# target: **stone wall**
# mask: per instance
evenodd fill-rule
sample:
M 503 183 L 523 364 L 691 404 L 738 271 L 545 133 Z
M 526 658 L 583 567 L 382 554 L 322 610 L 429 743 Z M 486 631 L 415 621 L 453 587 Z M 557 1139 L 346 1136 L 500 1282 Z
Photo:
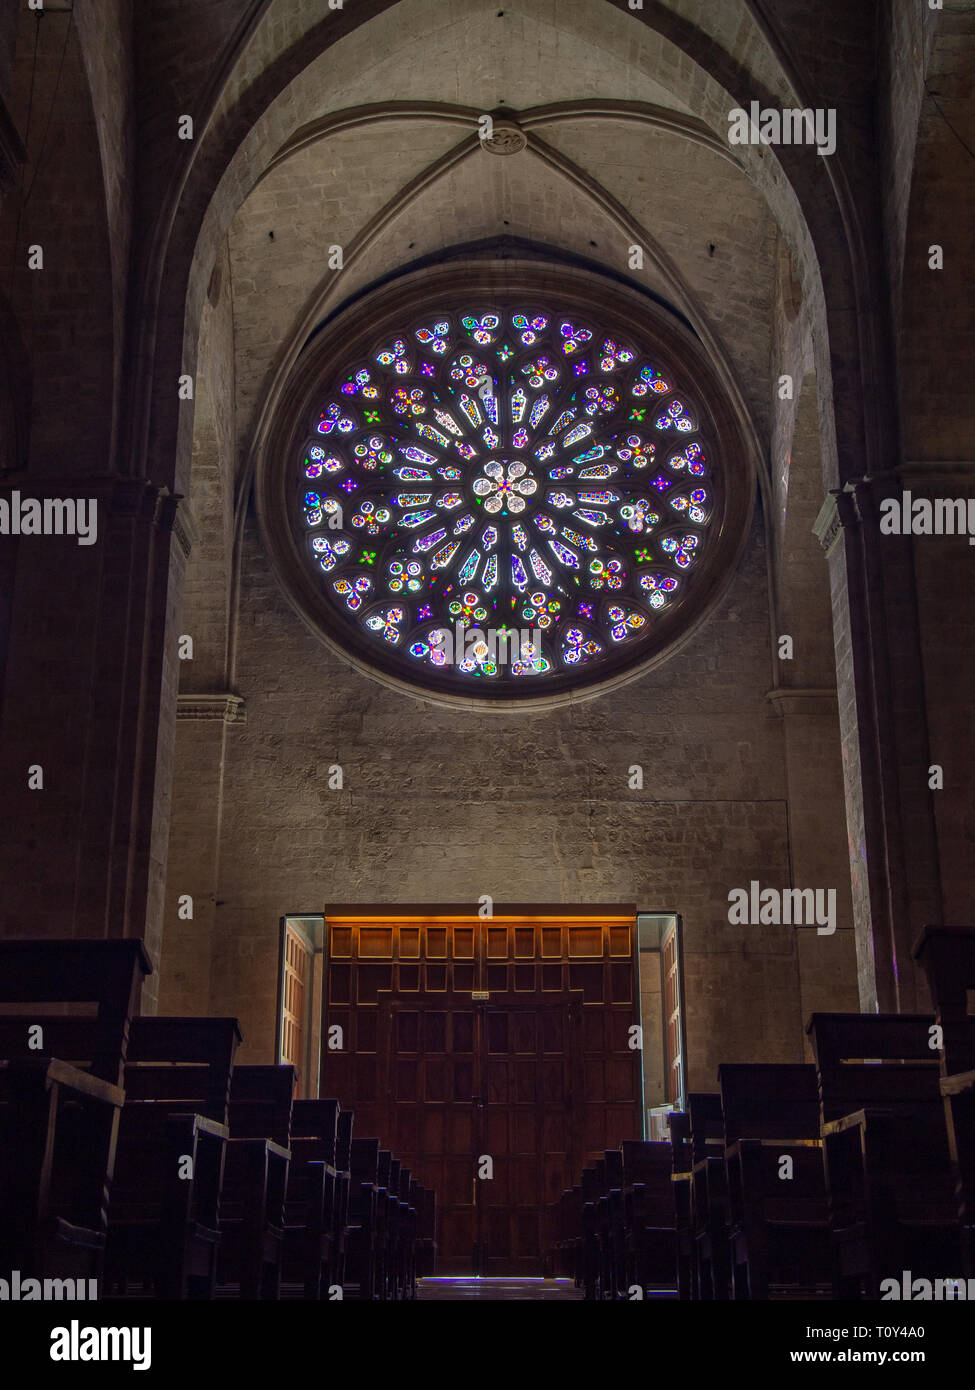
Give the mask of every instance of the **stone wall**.
M 753 879 L 784 888 L 791 880 L 787 782 L 781 721 L 766 699 L 770 665 L 762 520 L 758 517 L 731 591 L 691 641 L 662 667 L 606 694 L 537 714 L 441 708 L 386 688 L 351 668 L 304 627 L 278 588 L 251 524 L 245 539 L 238 639 L 238 691 L 247 703 L 245 725 L 179 725 L 177 777 L 197 809 L 213 798 L 217 743 L 226 737 L 219 881 L 213 927 L 209 1012 L 239 1015 L 249 1059 L 270 1061 L 274 1045 L 279 918 L 287 912 L 321 912 L 329 902 L 471 902 L 488 893 L 497 901 L 634 903 L 646 910 L 677 910 L 684 918 L 691 1085 L 710 1087 L 720 1060 L 797 1060 L 803 1056 L 798 955 L 794 928 L 728 926 L 728 891 Z M 176 928 L 187 949 L 163 958 L 163 1011 L 202 1006 L 204 998 L 194 961 L 206 953 L 204 924 Z M 170 851 L 170 885 L 198 879 L 212 847 L 191 830 Z M 838 749 L 833 770 L 806 811 L 825 843 L 841 814 Z M 818 965 L 822 1008 L 824 975 L 842 999 L 852 976 L 841 934 Z M 629 767 L 644 767 L 644 790 L 628 789 Z M 343 790 L 329 790 L 329 767 L 342 766 Z M 847 870 L 839 854 L 829 884 L 841 887 Z

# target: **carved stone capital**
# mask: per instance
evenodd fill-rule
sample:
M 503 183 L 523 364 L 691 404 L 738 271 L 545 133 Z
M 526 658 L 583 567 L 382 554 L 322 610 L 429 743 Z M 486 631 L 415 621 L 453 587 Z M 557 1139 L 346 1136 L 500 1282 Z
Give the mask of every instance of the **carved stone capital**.
M 178 695 L 177 712 L 177 720 L 190 720 L 221 721 L 226 724 L 238 724 L 246 721 L 246 711 L 243 697 L 229 693 L 199 694 L 190 693 Z
M 823 502 L 812 529 L 827 556 L 832 552 L 843 526 L 838 500 L 844 494 L 835 490 L 828 493 Z
M 187 498 L 178 495 L 173 498 L 176 506 L 172 521 L 173 534 L 179 544 L 185 558 L 188 558 L 194 545 L 198 544 L 200 535 L 196 520 Z

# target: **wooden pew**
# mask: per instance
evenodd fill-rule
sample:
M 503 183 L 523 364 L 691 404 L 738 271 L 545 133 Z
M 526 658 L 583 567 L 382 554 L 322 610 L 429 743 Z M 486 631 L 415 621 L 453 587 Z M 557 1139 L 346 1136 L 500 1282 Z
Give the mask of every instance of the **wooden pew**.
M 826 1298 L 831 1293 L 830 1232 L 820 1136 L 820 1102 L 816 1069 L 813 1065 L 767 1064 L 725 1064 L 718 1069 L 724 1127 L 733 1294 L 734 1299 L 765 1300 L 774 1297 Z
M 693 1243 L 692 1298 L 705 1301 L 730 1299 L 731 1260 L 729 1240 L 727 1179 L 724 1158 L 724 1134 L 720 1093 L 691 1093 L 687 1096 L 692 1156 L 691 1213 Z
M 351 1143 L 350 1168 L 349 1224 L 347 1229 L 346 1282 L 347 1293 L 360 1300 L 373 1301 L 380 1297 L 377 1281 L 377 1235 L 379 1196 L 380 1140 L 368 1138 L 354 1138 Z
M 553 1225 L 549 1268 L 573 1279 L 589 1301 L 629 1301 L 635 1287 L 654 1295 L 677 1296 L 675 1212 L 671 1176 L 671 1144 L 624 1141 L 617 1150 L 609 1150 L 582 1172 L 580 1185 L 564 1192 L 552 1209 Z
M 595 1164 L 598 1192 L 596 1203 L 597 1277 L 596 1297 L 601 1300 L 614 1300 L 620 1296 L 617 1275 L 622 1255 L 622 1234 L 623 1214 L 622 1191 L 622 1157 L 618 1151 L 606 1150 Z
M 392 1173 L 393 1157 L 390 1151 L 380 1148 L 375 1182 L 376 1186 L 375 1221 L 372 1256 L 374 1267 L 374 1296 L 380 1300 L 389 1299 L 387 1257 L 392 1234 Z
M 603 1194 L 598 1163 L 583 1169 L 581 1176 L 583 1235 L 582 1264 L 582 1283 L 585 1298 L 590 1301 L 600 1298 L 600 1258 L 599 1201 Z
M 410 1228 L 415 1224 L 415 1210 L 411 1215 L 410 1192 L 411 1173 L 409 1169 L 405 1168 L 400 1160 L 394 1159 L 391 1165 L 390 1184 L 390 1200 L 391 1230 L 386 1257 L 387 1273 L 387 1297 L 397 1301 L 410 1298 L 416 1290 L 411 1273 L 413 1236 Z
M 624 1213 L 623 1266 L 620 1276 L 622 1296 L 629 1297 L 630 1288 L 639 1285 L 645 1294 L 677 1294 L 677 1243 L 671 1144 L 664 1142 L 624 1141 L 621 1146 Z
M 108 1211 L 123 1093 L 121 1083 L 129 1035 L 129 1020 L 138 1009 L 142 983 L 153 967 L 140 940 L 77 940 L 22 941 L 0 939 L 0 1005 L 15 1007 L 21 1012 L 0 1017 L 0 1244 L 10 1269 L 18 1268 L 23 1277 L 101 1280 Z M 95 1017 L 48 1016 L 47 1007 L 96 1005 Z
M 43 1055 L 55 1055 L 118 1087 L 122 1084 L 130 1021 L 138 1012 L 143 981 L 152 971 L 152 964 L 141 941 L 67 939 L 40 941 L 0 939 L 0 1005 L 96 1004 L 94 1020 L 71 1016 L 37 1018 L 32 1011 L 17 1016 L 32 1024 L 41 1020 L 45 1026 Z M 74 1040 L 80 1040 L 83 1047 L 77 1058 L 61 1055 L 72 1050 Z M 18 1021 L 8 1013 L 2 1020 L 5 1029 Z M 90 1028 L 76 1033 L 79 1024 L 88 1022 Z M 5 1031 L 3 1038 L 5 1045 L 13 1035 Z M 38 1051 L 30 1051 L 27 1056 L 38 1057 Z
M 423 1276 L 423 1251 L 422 1247 L 423 1237 L 423 1211 L 426 1187 L 411 1176 L 409 1186 L 409 1199 L 413 1214 L 412 1228 L 413 1232 L 413 1292 L 412 1296 L 416 1297 L 416 1281 Z
M 307 1099 L 293 1102 L 287 1217 L 284 1246 L 284 1283 L 301 1282 L 304 1298 L 329 1298 L 331 1289 L 343 1286 L 344 1214 L 339 1208 L 341 1176 L 337 1167 L 338 1131 L 341 1106 L 335 1099 Z
M 218 1292 L 235 1294 L 244 1299 L 275 1299 L 279 1298 L 290 1153 L 289 1141 L 295 1070 L 292 1066 L 236 1066 L 232 1079 L 229 1112 L 230 1131 L 220 1212 L 221 1241 L 218 1262 Z
M 678 1298 L 686 1302 L 694 1296 L 694 1273 L 693 1200 L 692 1188 L 693 1178 L 693 1157 L 690 1139 L 690 1118 L 687 1113 L 674 1111 L 668 1116 L 671 1139 L 672 1165 L 671 1180 L 673 1188 L 675 1214 Z
M 341 1278 L 337 1281 L 344 1285 L 346 1260 L 350 1230 L 351 1158 L 351 1149 L 354 1127 L 354 1113 L 350 1108 L 339 1112 L 336 1146 L 337 1189 L 336 1194 L 340 1257 L 342 1269 Z
M 403 1298 L 411 1300 L 417 1297 L 417 1280 L 419 1276 L 420 1242 L 420 1220 L 424 1187 L 414 1179 L 410 1170 L 402 1169 L 401 1174 L 401 1201 L 406 1203 L 404 1234 L 406 1245 L 404 1255 L 405 1267 Z
M 582 1213 L 582 1191 L 581 1184 L 563 1192 L 553 1214 L 554 1228 L 553 1268 L 557 1277 L 571 1278 L 577 1287 L 582 1287 L 582 1258 L 583 1236 Z
M 940 1089 L 942 1095 L 950 1159 L 963 1248 L 963 1276 L 967 1279 L 975 1278 L 975 1015 L 975 928 L 951 927 L 925 927 L 912 952 L 925 971 L 936 1013 L 936 1022 L 943 1030 Z
M 132 1020 L 125 1074 L 125 1103 L 121 1117 L 115 1177 L 110 1208 L 105 1285 L 113 1297 L 126 1297 L 137 1287 L 143 1295 L 168 1299 L 210 1299 L 213 1295 L 219 1239 L 219 1205 L 228 1135 L 227 1114 L 235 1052 L 242 1038 L 235 1018 L 138 1017 Z
M 387 1205 L 387 1232 L 384 1255 L 384 1279 L 385 1297 L 392 1302 L 405 1298 L 404 1277 L 404 1265 L 406 1261 L 406 1253 L 404 1247 L 404 1235 L 407 1223 L 408 1203 L 402 1201 L 403 1164 L 393 1156 L 390 1165 Z
M 417 1210 L 418 1249 L 417 1256 L 417 1277 L 433 1277 L 436 1272 L 437 1243 L 436 1238 L 436 1200 L 434 1190 L 424 1187 L 421 1192 L 421 1200 Z
M 813 1014 L 808 1028 L 817 1061 L 834 1267 L 834 1297 L 879 1299 L 881 1281 L 907 1270 L 926 1278 L 955 1277 L 962 1266 L 961 1242 L 940 1089 L 940 1061 L 930 1046 L 932 1015 L 865 1015 Z

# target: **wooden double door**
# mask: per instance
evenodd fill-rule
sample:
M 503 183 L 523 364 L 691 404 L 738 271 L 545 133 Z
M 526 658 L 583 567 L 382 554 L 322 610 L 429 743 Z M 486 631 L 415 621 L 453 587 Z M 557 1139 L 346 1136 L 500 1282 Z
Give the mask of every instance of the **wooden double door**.
M 440 1274 L 543 1274 L 550 1212 L 563 1190 L 578 1181 L 583 1166 L 622 1139 L 640 1135 L 640 1054 L 629 1046 L 636 1005 L 628 930 L 611 938 L 609 923 L 588 923 L 576 933 L 568 922 L 490 922 L 333 924 L 326 975 L 326 1030 L 338 1023 L 343 1046 L 323 1052 L 322 1091 L 355 1109 L 355 1133 L 377 1135 L 437 1197 Z

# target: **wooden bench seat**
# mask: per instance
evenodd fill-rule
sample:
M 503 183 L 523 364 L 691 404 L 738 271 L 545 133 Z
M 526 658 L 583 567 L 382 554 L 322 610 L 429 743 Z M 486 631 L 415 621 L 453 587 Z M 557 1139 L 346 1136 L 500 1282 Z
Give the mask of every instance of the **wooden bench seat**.
M 687 1098 L 689 1120 L 692 1166 L 691 1191 L 692 1265 L 692 1298 L 703 1301 L 722 1301 L 731 1298 L 731 1265 L 727 1181 L 724 1159 L 724 1134 L 720 1093 L 691 1092 Z
M 416 1270 L 418 1278 L 434 1276 L 436 1272 L 437 1241 L 436 1236 L 436 1196 L 433 1190 L 424 1186 L 420 1193 L 420 1201 L 417 1207 L 417 1245 Z
M 828 1190 L 834 1273 L 834 1297 L 878 1299 L 881 1281 L 909 1269 L 921 1277 L 943 1278 L 962 1268 L 961 1240 L 940 1085 L 940 1059 L 930 1045 L 933 1015 L 859 1015 L 813 1014 L 808 1030 L 817 1060 L 826 1182 Z
M 975 927 L 925 927 L 912 952 L 926 973 L 938 1024 L 943 1032 L 940 1085 L 954 1189 L 962 1242 L 962 1269 L 965 1279 L 975 1278 Z
M 349 1208 L 347 1232 L 346 1276 L 347 1295 L 365 1301 L 374 1301 L 379 1295 L 377 1284 L 377 1254 L 379 1190 L 380 1140 L 371 1138 L 354 1138 L 351 1143 L 350 1162 Z
M 628 1297 L 633 1286 L 640 1286 L 648 1294 L 677 1293 L 676 1213 L 674 1199 L 674 1185 L 671 1180 L 672 1158 L 671 1145 L 665 1142 L 625 1141 L 621 1144 L 624 1214 L 623 1266 L 620 1281 L 623 1296 Z
M 284 1282 L 293 1284 L 303 1270 L 302 1285 L 305 1298 L 328 1298 L 330 1290 L 343 1285 L 345 1212 L 340 1207 L 342 1180 L 348 1177 L 337 1169 L 340 1104 L 335 1099 L 306 1099 L 293 1102 L 291 1134 L 291 1160 L 284 1260 Z M 303 1234 L 299 1217 L 304 1208 L 308 1235 Z M 319 1182 L 307 1168 L 317 1164 L 321 1172 Z M 316 1261 L 310 1250 L 318 1246 L 321 1260 Z
M 0 1244 L 10 1267 L 26 1277 L 70 1278 L 101 1281 L 110 1196 L 123 1094 L 121 1087 L 131 1018 L 138 1011 L 142 982 L 153 968 L 141 942 L 134 940 L 75 940 L 24 941 L 0 940 L 0 1069 Z M 94 1006 L 93 1017 L 49 1013 L 52 1007 L 76 1010 Z
M 670 1139 L 672 1158 L 671 1180 L 673 1191 L 675 1218 L 678 1298 L 685 1301 L 692 1299 L 694 1281 L 693 1202 L 692 1198 L 693 1160 L 690 1138 L 690 1116 L 684 1111 L 672 1111 L 669 1116 Z
M 550 1212 L 549 1268 L 573 1279 L 588 1301 L 621 1301 L 648 1294 L 677 1296 L 675 1213 L 671 1177 L 671 1145 L 627 1140 L 617 1149 L 607 1151 L 582 1171 L 580 1185 L 564 1191 Z
M 830 1229 L 820 1135 L 820 1104 L 816 1067 L 802 1064 L 736 1064 L 719 1066 L 727 1175 L 733 1298 L 762 1301 L 771 1298 L 825 1298 L 831 1294 Z
M 289 1142 L 294 1086 L 293 1066 L 247 1066 L 234 1069 L 229 1106 L 230 1139 L 228 1143 L 220 1215 L 221 1238 L 218 1262 L 218 1293 L 249 1299 L 278 1299 L 280 1291 L 288 1178 L 291 1156 Z
M 106 1284 L 113 1297 L 141 1295 L 170 1299 L 208 1299 L 213 1296 L 219 1240 L 219 1208 L 228 1136 L 228 1105 L 235 1053 L 242 1039 L 236 1018 L 140 1017 L 132 1020 L 125 1074 L 126 1099 L 121 1118 L 114 1189 L 110 1208 Z

